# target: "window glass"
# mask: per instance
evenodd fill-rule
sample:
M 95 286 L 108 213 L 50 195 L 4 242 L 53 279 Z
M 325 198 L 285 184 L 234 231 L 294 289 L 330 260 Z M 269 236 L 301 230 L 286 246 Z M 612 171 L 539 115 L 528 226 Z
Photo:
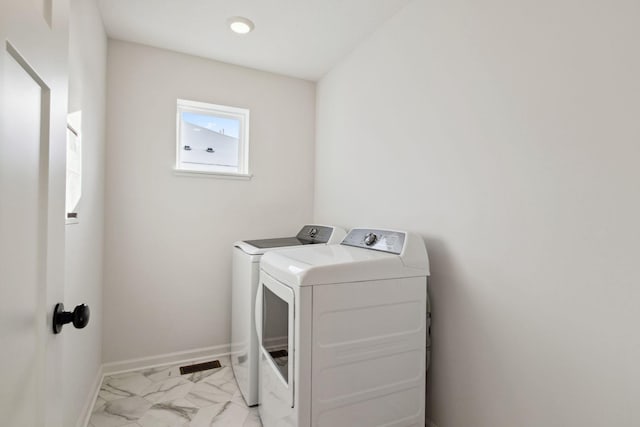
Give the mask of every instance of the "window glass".
M 283 300 L 265 286 L 263 286 L 263 320 L 262 343 L 264 348 L 269 354 L 272 360 L 285 381 L 288 383 L 288 371 L 289 357 L 288 353 L 289 343 L 289 334 L 288 325 L 289 307 L 287 302 Z

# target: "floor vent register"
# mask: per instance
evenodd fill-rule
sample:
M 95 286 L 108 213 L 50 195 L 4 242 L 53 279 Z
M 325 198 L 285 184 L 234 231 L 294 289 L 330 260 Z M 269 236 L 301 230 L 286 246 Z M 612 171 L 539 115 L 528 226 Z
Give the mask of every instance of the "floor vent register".
M 221 367 L 221 363 L 217 360 L 206 362 L 195 364 L 180 367 L 180 375 L 184 375 L 193 373 L 213 369 Z

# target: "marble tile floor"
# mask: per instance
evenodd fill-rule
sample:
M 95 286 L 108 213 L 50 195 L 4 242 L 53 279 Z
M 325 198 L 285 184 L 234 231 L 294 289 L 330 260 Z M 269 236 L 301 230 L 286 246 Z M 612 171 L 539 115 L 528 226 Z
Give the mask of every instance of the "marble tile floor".
M 229 357 L 218 358 L 222 367 L 180 376 L 179 368 L 182 364 L 105 376 L 89 421 L 88 427 L 262 427 L 256 408 L 247 407 L 240 393 L 232 371 Z

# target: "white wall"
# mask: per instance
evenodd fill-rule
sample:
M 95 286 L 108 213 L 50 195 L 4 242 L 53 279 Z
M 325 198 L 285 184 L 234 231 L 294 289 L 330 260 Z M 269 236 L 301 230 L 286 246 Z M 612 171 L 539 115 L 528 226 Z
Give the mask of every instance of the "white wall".
M 232 244 L 235 240 L 295 234 L 300 226 L 312 218 L 315 99 L 315 84 L 308 82 L 135 44 L 109 40 L 108 68 L 106 225 L 103 354 L 105 363 L 214 346 L 227 346 L 230 340 L 230 280 Z M 250 181 L 178 176 L 174 175 L 177 98 L 248 108 L 251 112 L 250 137 L 250 167 L 254 177 Z
M 82 412 L 93 396 L 94 386 L 102 360 L 102 308 L 104 177 L 106 74 L 107 40 L 95 0 L 72 0 L 70 12 L 69 56 L 69 112 L 82 111 L 82 128 L 83 194 L 78 209 L 80 223 L 66 226 L 65 231 L 66 249 L 65 308 L 70 311 L 78 304 L 87 302 L 91 311 L 90 321 L 85 329 L 75 330 L 70 324 L 65 327 L 61 336 L 64 341 L 64 426 L 72 426 L 82 421 Z
M 419 232 L 425 237 L 432 263 L 431 294 L 433 302 L 433 356 L 428 389 L 428 412 L 438 427 L 585 426 L 640 426 L 638 399 L 640 339 L 640 288 L 637 283 L 640 201 L 640 77 L 640 3 L 629 1 L 439 1 L 415 0 L 324 77 L 318 85 L 315 220 L 352 226 L 373 224 Z

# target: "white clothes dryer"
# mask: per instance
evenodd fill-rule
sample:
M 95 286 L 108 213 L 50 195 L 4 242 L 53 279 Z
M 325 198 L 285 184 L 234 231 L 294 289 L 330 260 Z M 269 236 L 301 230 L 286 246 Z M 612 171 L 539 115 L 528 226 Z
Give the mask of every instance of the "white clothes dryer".
M 340 242 L 346 234 L 344 230 L 338 227 L 319 225 L 304 225 L 295 237 L 290 237 L 241 241 L 234 243 L 232 262 L 232 288 L 231 363 L 240 390 L 248 406 L 258 405 L 258 343 L 255 329 L 254 312 L 255 298 L 258 285 L 259 271 L 259 263 L 263 254 L 269 251 L 295 246 L 324 244 Z
M 261 260 L 260 283 L 256 300 L 256 324 L 260 346 L 260 414 L 264 427 L 327 427 L 424 426 L 425 418 L 426 341 L 427 331 L 427 279 L 429 268 L 427 252 L 422 237 L 402 231 L 357 228 L 350 231 L 340 245 L 289 249 L 265 254 Z

